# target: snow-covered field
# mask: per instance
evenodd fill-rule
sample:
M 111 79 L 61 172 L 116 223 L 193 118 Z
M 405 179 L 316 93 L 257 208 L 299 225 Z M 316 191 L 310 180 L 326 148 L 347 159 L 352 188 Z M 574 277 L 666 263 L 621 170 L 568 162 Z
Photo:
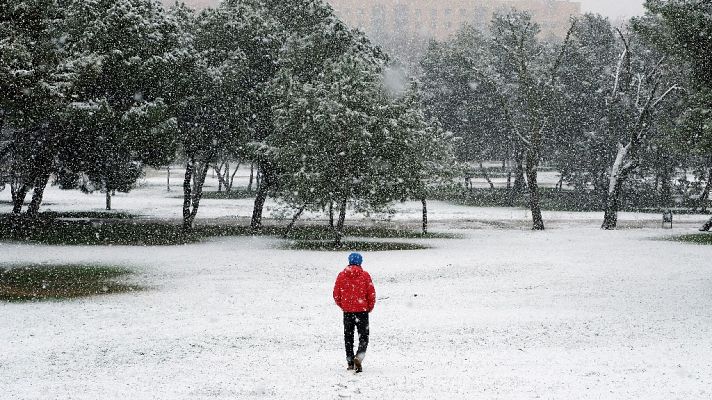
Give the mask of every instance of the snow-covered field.
M 182 170 L 177 167 L 171 170 L 171 192 L 166 191 L 165 171 L 149 171 L 138 188 L 129 193 L 116 193 L 112 201 L 114 210 L 131 213 L 142 217 L 179 220 L 182 214 Z M 433 223 L 435 228 L 446 229 L 494 227 L 528 229 L 531 225 L 531 215 L 528 210 L 519 208 L 482 208 L 461 206 L 435 201 L 429 201 L 429 221 Z M 215 200 L 203 198 L 195 222 L 250 223 L 254 199 Z M 64 191 L 54 187 L 48 187 L 44 197 L 42 211 L 104 211 L 106 196 L 102 193 L 84 194 L 77 191 Z M 418 226 L 422 213 L 419 201 L 394 204 L 395 214 L 379 214 L 366 217 L 349 213 L 347 223 L 366 223 L 389 221 Z M 603 216 L 601 212 L 572 212 L 544 211 L 546 226 L 559 227 L 569 226 L 572 222 L 579 227 L 583 222 L 586 226 L 600 226 Z M 661 214 L 631 213 L 618 213 L 621 227 L 657 227 L 661 225 Z M 268 198 L 264 214 L 267 220 L 290 218 L 292 211 Z M 685 228 L 699 227 L 710 216 L 694 215 L 675 215 L 675 226 Z M 0 192 L 0 213 L 11 212 L 9 189 Z M 235 187 L 246 187 L 249 177 L 249 169 L 242 168 L 235 177 Z M 207 176 L 205 191 L 217 191 L 218 183 L 213 175 Z M 305 221 L 326 220 L 326 215 L 305 213 L 301 219 Z M 553 185 L 559 178 L 553 173 L 543 174 L 542 183 Z
M 374 278 L 378 300 L 371 322 L 371 343 L 362 374 L 354 375 L 345 370 L 340 312 L 330 297 L 334 278 L 346 262 L 346 253 L 281 250 L 277 238 L 254 237 L 222 238 L 191 245 L 168 247 L 64 247 L 0 243 L 0 265 L 24 262 L 95 262 L 129 266 L 138 272 L 132 279 L 151 288 L 143 292 L 58 302 L 0 304 L 0 399 L 385 399 L 710 399 L 712 390 L 712 248 L 660 240 L 671 233 L 691 232 L 705 217 L 683 216 L 673 231 L 658 229 L 658 214 L 622 214 L 624 225 L 640 228 L 606 232 L 599 229 L 599 213 L 545 213 L 551 229 L 544 232 L 527 231 L 528 213 L 518 209 L 478 209 L 433 202 L 430 208 L 435 227 L 460 233 L 459 239 L 426 240 L 430 250 L 365 253 L 364 265 Z M 115 208 L 151 217 L 174 218 L 180 214 L 180 199 L 170 197 L 149 178 L 143 189 L 115 198 Z M 86 195 L 49 189 L 46 209 L 102 209 L 102 195 Z M 205 200 L 198 218 L 242 218 L 250 215 L 250 201 Z M 419 211 L 416 203 L 398 204 L 397 222 L 418 224 Z M 0 191 L 0 201 L 10 196 Z M 9 205 L 0 203 L 0 213 Z

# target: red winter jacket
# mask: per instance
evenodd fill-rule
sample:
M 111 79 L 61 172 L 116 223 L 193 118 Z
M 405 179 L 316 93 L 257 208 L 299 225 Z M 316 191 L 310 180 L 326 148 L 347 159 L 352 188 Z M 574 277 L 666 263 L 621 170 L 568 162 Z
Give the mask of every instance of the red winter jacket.
M 364 271 L 360 265 L 349 265 L 337 277 L 333 292 L 333 296 L 336 303 L 344 312 L 372 312 L 376 301 L 375 289 L 371 278 L 368 272 Z

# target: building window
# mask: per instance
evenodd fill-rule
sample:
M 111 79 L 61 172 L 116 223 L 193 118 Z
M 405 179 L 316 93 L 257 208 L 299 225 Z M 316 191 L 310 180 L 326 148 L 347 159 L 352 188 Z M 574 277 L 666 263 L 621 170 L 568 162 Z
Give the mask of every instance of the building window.
M 431 9 L 430 16 L 430 24 L 432 29 L 436 29 L 438 25 L 438 10 L 436 9 Z
M 444 10 L 444 24 L 446 28 L 451 28 L 452 26 L 452 10 L 448 8 Z

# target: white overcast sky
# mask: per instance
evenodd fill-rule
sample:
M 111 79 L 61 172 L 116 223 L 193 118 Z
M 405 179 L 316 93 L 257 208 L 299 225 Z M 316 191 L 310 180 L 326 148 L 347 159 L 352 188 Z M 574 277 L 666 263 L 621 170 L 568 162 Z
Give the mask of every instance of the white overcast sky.
M 643 14 L 643 0 L 578 0 L 582 3 L 582 12 L 591 12 L 598 13 L 613 18 L 621 16 L 628 17 Z

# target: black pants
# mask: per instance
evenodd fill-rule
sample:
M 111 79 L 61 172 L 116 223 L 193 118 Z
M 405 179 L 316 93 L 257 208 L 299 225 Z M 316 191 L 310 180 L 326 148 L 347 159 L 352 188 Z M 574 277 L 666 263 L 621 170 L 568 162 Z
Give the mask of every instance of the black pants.
M 347 360 L 350 364 L 353 360 L 354 356 L 354 329 L 358 330 L 359 340 L 357 354 L 365 354 L 368 345 L 369 337 L 369 312 L 362 312 L 352 313 L 344 312 L 344 336 Z

